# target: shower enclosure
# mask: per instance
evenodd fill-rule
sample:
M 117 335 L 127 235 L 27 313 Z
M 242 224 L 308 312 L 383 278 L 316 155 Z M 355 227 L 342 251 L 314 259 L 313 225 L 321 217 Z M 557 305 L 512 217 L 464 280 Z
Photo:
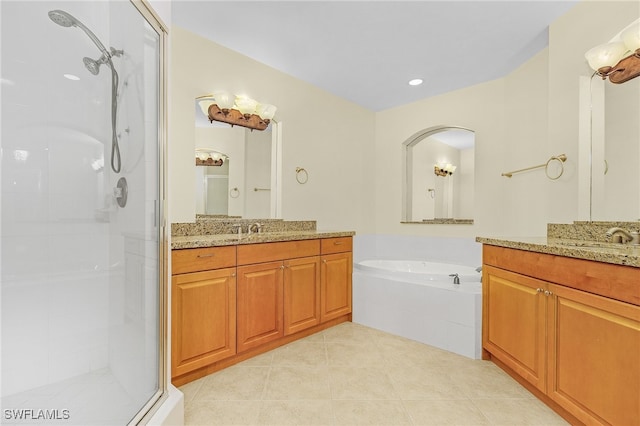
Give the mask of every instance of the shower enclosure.
M 0 248 L 1 424 L 121 425 L 145 422 L 166 393 L 164 270 L 165 247 L 163 164 L 165 97 L 163 82 L 165 32 L 151 10 L 141 1 L 0 1 L 1 31 Z

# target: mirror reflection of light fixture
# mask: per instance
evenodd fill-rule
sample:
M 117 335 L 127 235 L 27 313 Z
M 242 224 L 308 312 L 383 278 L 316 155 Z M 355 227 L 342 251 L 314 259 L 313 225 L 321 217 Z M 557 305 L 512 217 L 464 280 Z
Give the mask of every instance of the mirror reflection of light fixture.
M 243 96 L 238 96 L 232 95 L 226 92 L 217 92 L 213 94 L 201 96 L 196 98 L 201 109 L 211 122 L 216 121 L 228 123 L 232 126 L 237 125 L 248 128 L 252 130 L 265 130 L 274 116 L 277 109 L 275 106 L 267 104 L 260 104 L 256 100 Z
M 198 149 L 195 153 L 195 160 L 196 166 L 221 166 L 229 159 L 226 155 L 216 151 L 203 149 Z
M 621 41 L 615 41 L 597 46 L 586 52 L 585 56 L 591 68 L 604 79 L 608 78 L 611 83 L 620 84 L 639 76 L 640 74 L 640 20 L 639 20 L 622 31 L 619 36 Z
M 453 174 L 457 168 L 457 166 L 455 166 L 450 163 L 445 163 L 447 164 L 435 164 L 434 167 L 434 172 L 437 176 L 441 176 L 444 177 L 449 176 Z

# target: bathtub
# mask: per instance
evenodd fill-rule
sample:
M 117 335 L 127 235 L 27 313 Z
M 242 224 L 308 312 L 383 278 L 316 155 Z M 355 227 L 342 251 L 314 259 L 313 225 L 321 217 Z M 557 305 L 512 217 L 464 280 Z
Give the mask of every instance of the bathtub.
M 441 262 L 402 260 L 363 260 L 354 264 L 353 277 L 353 321 L 374 328 L 401 336 L 475 359 L 481 359 L 481 275 L 474 267 Z M 454 284 L 450 274 L 458 274 L 460 284 Z

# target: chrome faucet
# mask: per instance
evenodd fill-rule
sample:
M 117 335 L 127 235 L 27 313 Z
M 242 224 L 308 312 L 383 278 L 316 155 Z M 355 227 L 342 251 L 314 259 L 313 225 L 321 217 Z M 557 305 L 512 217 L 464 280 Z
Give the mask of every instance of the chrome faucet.
M 453 277 L 453 284 L 460 284 L 460 280 L 458 274 L 456 273 L 452 274 L 449 274 L 450 277 Z
M 248 234 L 251 234 L 252 232 L 261 233 L 262 231 L 262 224 L 261 224 L 257 222 L 248 227 Z
M 233 224 L 232 226 L 235 228 L 237 228 L 237 233 L 240 237 L 242 234 L 242 224 Z
M 640 245 L 640 236 L 639 232 L 635 231 L 629 232 L 622 228 L 618 227 L 613 227 L 606 231 L 606 236 L 609 238 L 614 238 L 614 243 L 617 238 L 619 238 L 619 242 L 624 243 L 628 243 L 632 245 Z

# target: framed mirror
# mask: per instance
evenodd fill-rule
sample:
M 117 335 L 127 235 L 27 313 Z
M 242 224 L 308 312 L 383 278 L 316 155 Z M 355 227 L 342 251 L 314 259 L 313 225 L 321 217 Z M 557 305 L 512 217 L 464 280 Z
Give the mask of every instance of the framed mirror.
M 474 182 L 475 135 L 472 130 L 457 126 L 437 126 L 419 131 L 403 142 L 403 184 L 402 223 L 445 224 L 473 224 Z
M 253 131 L 249 129 L 218 122 L 210 123 L 196 102 L 196 117 L 194 165 L 194 183 L 196 191 L 196 214 L 250 218 L 280 218 L 281 171 L 282 123 L 272 120 L 265 131 Z M 206 165 L 198 158 L 204 158 L 207 153 L 210 159 Z M 222 159 L 221 164 L 216 164 L 218 159 Z
M 591 160 L 589 177 L 590 201 L 590 221 L 640 221 L 640 120 L 640 77 L 621 84 L 614 84 L 603 80 L 596 74 L 590 79 L 590 127 L 591 125 L 589 151 Z

